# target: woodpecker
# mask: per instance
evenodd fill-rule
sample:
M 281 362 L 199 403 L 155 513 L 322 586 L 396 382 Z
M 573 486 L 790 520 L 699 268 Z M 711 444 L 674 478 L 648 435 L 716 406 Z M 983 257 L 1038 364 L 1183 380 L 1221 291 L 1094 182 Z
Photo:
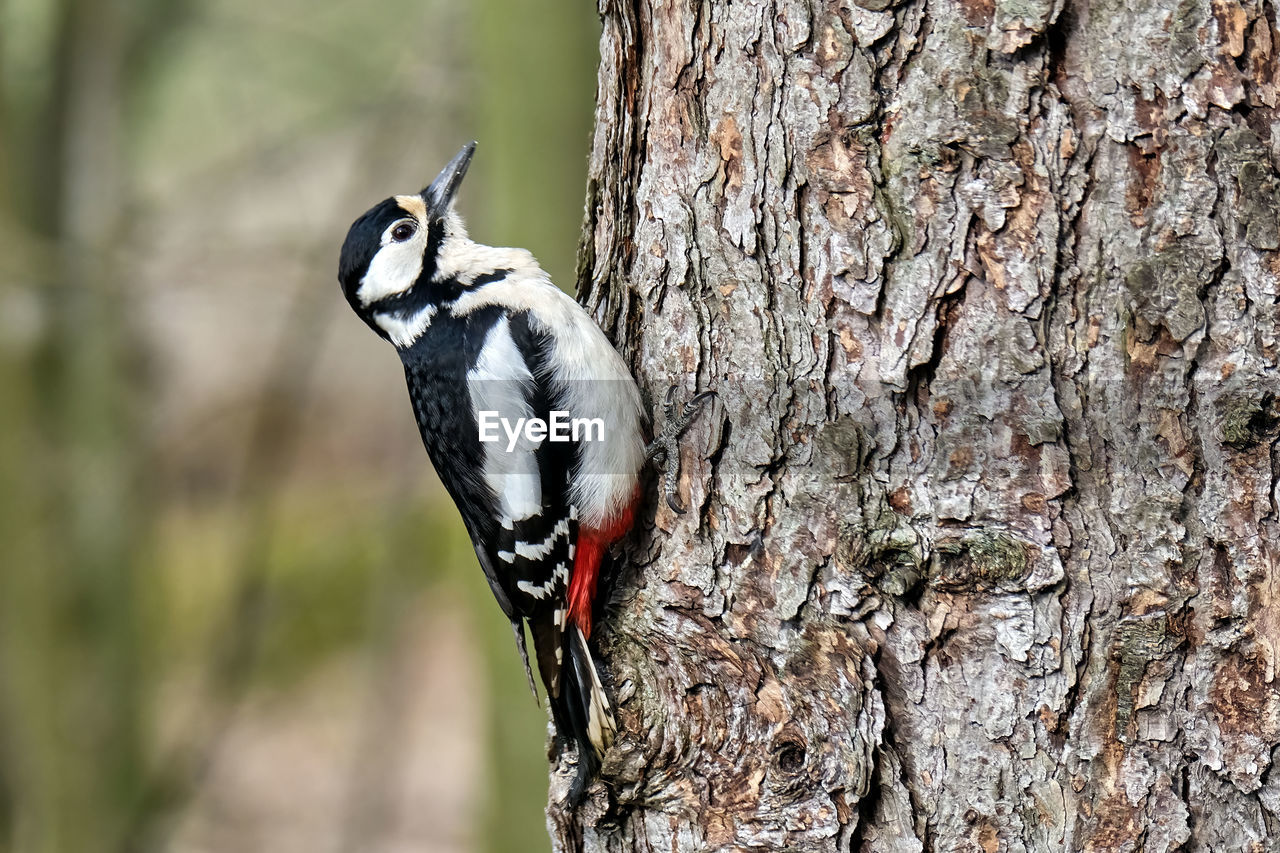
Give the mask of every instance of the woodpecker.
M 640 497 L 640 475 L 646 460 L 645 423 L 640 393 L 624 362 L 583 308 L 554 284 L 527 250 L 485 246 L 471 240 L 452 203 L 476 149 L 474 141 L 463 148 L 422 192 L 385 199 L 358 218 L 350 228 L 340 253 L 339 280 L 347 301 L 367 326 L 395 346 L 403 364 L 413 410 L 429 457 L 461 515 L 492 593 L 511 624 L 531 688 L 534 684 L 523 632 L 526 622 L 560 742 L 572 739 L 578 752 L 578 774 L 569 796 L 578 799 L 616 733 L 614 716 L 588 645 L 602 560 L 608 548 L 632 527 Z M 585 425 L 560 442 L 530 422 L 555 423 L 555 412 Z

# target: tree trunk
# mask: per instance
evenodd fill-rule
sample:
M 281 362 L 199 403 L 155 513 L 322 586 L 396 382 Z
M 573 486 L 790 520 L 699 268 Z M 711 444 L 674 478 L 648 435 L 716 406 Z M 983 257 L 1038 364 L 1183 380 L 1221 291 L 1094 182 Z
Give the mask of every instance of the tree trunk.
M 583 299 L 624 350 L 651 399 L 660 402 L 668 385 L 719 391 L 717 408 L 686 437 L 680 491 L 691 511 L 678 517 L 654 499 L 653 526 L 632 539 L 598 637 L 622 731 L 591 799 L 574 813 L 550 809 L 556 850 L 1129 851 L 1273 851 L 1280 835 L 1280 685 L 1280 396 L 1277 379 L 1280 256 L 1275 5 L 1207 0 L 1132 4 L 1018 0 L 686 3 L 602 0 L 602 58 L 580 281 Z

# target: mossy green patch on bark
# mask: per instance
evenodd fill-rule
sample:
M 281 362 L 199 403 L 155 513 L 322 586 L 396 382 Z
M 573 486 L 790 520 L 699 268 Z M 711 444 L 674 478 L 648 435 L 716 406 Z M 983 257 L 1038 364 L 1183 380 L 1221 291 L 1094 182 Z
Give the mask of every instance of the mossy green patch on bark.
M 1256 444 L 1266 439 L 1280 421 L 1280 405 L 1272 394 L 1259 395 L 1241 392 L 1226 397 L 1221 403 L 1221 434 L 1223 443 L 1239 450 Z
M 1024 579 L 1031 565 L 1026 544 L 1005 532 L 979 531 L 960 538 L 942 540 L 935 545 L 929 583 L 936 588 L 984 590 L 1008 588 Z

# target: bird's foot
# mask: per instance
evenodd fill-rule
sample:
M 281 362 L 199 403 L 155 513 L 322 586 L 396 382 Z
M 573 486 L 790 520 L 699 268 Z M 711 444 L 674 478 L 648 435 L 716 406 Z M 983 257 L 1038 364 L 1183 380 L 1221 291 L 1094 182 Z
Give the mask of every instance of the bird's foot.
M 677 514 L 683 514 L 687 509 L 679 504 L 678 490 L 672 487 L 679 475 L 679 440 L 682 435 L 705 408 L 707 402 L 716 396 L 714 391 L 700 393 L 686 402 L 676 415 L 675 396 L 679 387 L 672 385 L 665 396 L 663 426 L 645 450 L 645 461 L 661 464 L 661 474 L 662 488 L 668 507 Z

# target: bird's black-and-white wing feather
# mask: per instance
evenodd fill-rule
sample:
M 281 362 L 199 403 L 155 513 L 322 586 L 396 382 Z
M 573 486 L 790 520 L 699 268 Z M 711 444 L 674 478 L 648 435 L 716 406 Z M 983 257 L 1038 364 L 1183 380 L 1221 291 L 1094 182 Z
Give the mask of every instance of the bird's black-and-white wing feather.
M 503 426 L 497 440 L 482 443 L 480 471 L 497 507 L 497 522 L 486 541 L 476 543 L 507 582 L 504 590 L 515 616 L 529 621 L 543 681 L 553 700 L 559 696 L 563 661 L 566 594 L 572 571 L 577 533 L 577 514 L 569 504 L 569 472 L 574 469 L 573 443 L 531 440 L 523 431 L 512 439 Z M 554 342 L 532 323 L 527 312 L 501 312 L 487 324 L 483 340 L 470 364 L 467 377 L 472 416 L 479 423 L 483 413 L 509 427 L 535 418 L 547 422 L 559 402 L 547 378 L 545 366 Z M 467 318 L 478 320 L 489 312 L 483 311 Z

